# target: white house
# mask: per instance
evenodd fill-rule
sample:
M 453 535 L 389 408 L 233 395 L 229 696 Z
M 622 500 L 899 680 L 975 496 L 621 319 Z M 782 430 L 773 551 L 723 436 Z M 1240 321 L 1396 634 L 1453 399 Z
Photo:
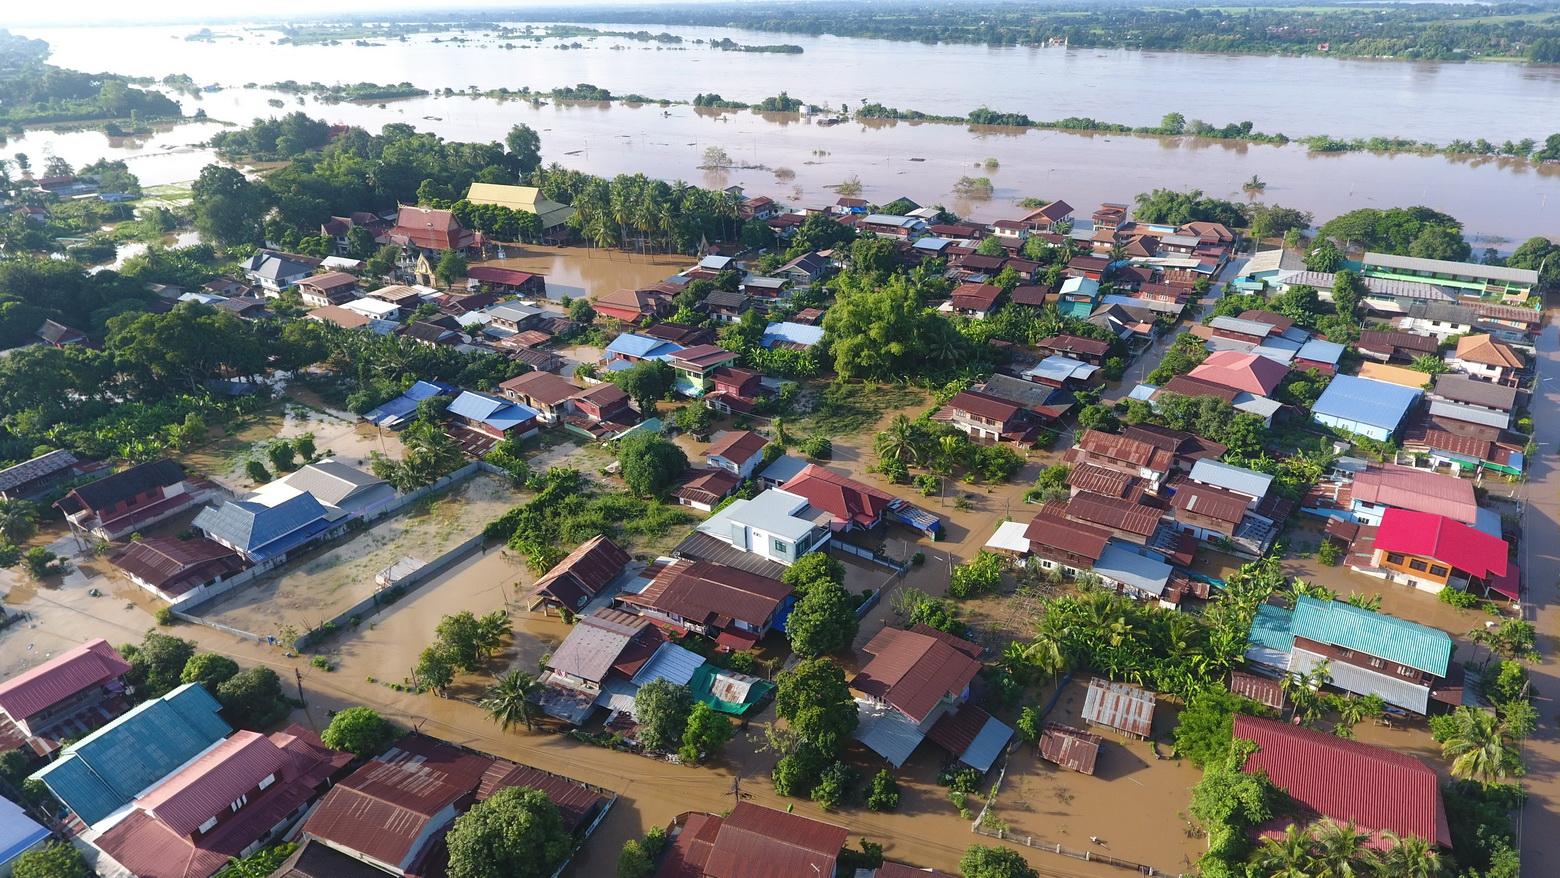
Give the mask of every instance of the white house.
M 346 309 L 362 315 L 366 318 L 389 321 L 399 321 L 401 314 L 400 306 L 377 298 L 363 298 L 351 301 L 341 306 Z
M 698 530 L 739 550 L 789 566 L 803 556 L 824 546 L 830 538 L 830 513 L 812 508 L 806 498 L 778 489 L 769 489 L 749 500 L 738 499 L 699 525 Z

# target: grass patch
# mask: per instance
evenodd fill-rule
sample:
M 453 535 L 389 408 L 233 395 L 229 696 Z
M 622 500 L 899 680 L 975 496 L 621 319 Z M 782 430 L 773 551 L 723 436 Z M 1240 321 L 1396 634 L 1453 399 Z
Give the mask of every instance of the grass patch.
M 831 438 L 872 432 L 883 416 L 890 411 L 917 407 L 926 404 L 928 394 L 921 389 L 905 385 L 851 384 L 835 383 L 823 386 L 817 397 L 814 409 L 797 421 L 795 432 L 806 434 L 815 432 Z

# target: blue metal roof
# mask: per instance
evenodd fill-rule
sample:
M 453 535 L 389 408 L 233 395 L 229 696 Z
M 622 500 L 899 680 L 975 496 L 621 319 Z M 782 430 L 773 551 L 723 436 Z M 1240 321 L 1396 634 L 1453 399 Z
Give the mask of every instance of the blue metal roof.
M 299 545 L 330 527 L 326 508 L 310 493 L 306 491 L 273 506 L 251 501 L 228 501 L 217 507 L 206 507 L 196 517 L 192 525 L 218 541 L 236 548 L 252 560 L 261 560 L 279 555 Z
M 670 642 L 661 644 L 649 660 L 632 676 L 632 683 L 636 686 L 642 686 L 656 680 L 666 680 L 678 686 L 687 686 L 697 669 L 705 663 L 705 657 Z
M 418 380 L 402 395 L 414 401 L 419 401 L 437 396 L 453 394 L 459 389 L 454 386 L 440 381 Z
M 414 383 L 406 392 L 384 403 L 363 415 L 364 419 L 381 426 L 396 426 L 407 420 L 415 414 L 418 403 L 422 400 L 455 393 L 458 388 L 443 382 L 420 380 Z
M 1346 648 L 1415 668 L 1439 676 L 1446 676 L 1453 649 L 1452 638 L 1443 631 L 1391 616 L 1359 608 L 1340 600 L 1325 601 L 1302 596 L 1297 598 L 1291 629 L 1294 635 L 1322 643 Z
M 991 766 L 1013 735 L 1013 729 L 993 717 L 988 716 L 983 726 L 971 743 L 959 757 L 959 761 L 974 768 L 984 774 Z
M 21 807 L 7 799 L 0 798 L 0 870 L 6 869 L 8 864 L 22 853 L 50 837 L 50 831 L 27 816 Z
M 538 417 L 538 413 L 528 407 L 486 394 L 464 390 L 447 408 L 449 413 L 481 422 L 502 430 L 507 430 Z
M 656 338 L 630 333 L 623 333 L 616 337 L 605 349 L 606 353 L 637 359 L 646 359 L 671 355 L 683 350 L 682 346 Z
M 793 343 L 811 347 L 821 342 L 825 329 L 821 326 L 814 326 L 786 321 L 768 324 L 762 338 L 763 347 L 771 347 L 777 343 Z
M 200 683 L 182 685 L 160 698 L 145 702 L 62 751 L 60 758 L 31 776 L 44 782 L 56 796 L 90 826 L 129 802 L 139 793 L 230 734 L 232 730 L 218 715 L 221 707 Z
M 1312 408 L 1312 413 L 1379 427 L 1390 432 L 1396 429 L 1409 409 L 1420 395 L 1418 390 L 1386 382 L 1346 375 L 1334 377 Z
M 1293 614 L 1291 610 L 1265 603 L 1257 607 L 1248 639 L 1250 643 L 1285 654 L 1292 650 L 1293 636 L 1291 629 Z
M 1296 354 L 1296 358 L 1317 362 L 1327 363 L 1336 365 L 1346 348 L 1341 344 L 1321 339 L 1310 339 L 1301 346 Z

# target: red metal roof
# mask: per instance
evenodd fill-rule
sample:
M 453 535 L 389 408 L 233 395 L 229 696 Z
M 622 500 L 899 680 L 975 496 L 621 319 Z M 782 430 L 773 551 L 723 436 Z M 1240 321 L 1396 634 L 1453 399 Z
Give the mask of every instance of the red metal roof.
M 1102 740 L 1098 735 L 1056 722 L 1048 722 L 1044 726 L 1039 746 L 1042 757 L 1053 763 L 1087 775 L 1093 775 Z
M 551 597 L 573 610 L 577 610 L 622 572 L 631 559 L 629 554 L 603 535 L 597 535 L 576 548 L 536 582 L 533 588 L 533 595 Z
M 1238 525 L 1244 518 L 1248 501 L 1246 497 L 1218 487 L 1188 482 L 1184 482 L 1176 486 L 1172 504 L 1177 511 L 1210 518 L 1233 525 Z
M 1246 760 L 1246 772 L 1265 771 L 1272 782 L 1309 811 L 1371 831 L 1388 830 L 1403 836 L 1412 835 L 1450 848 L 1452 841 L 1435 772 L 1416 757 L 1284 723 L 1237 714 L 1234 720 L 1234 736 L 1255 742 L 1259 749 Z
M 1060 334 L 1042 340 L 1036 344 L 1037 347 L 1044 348 L 1063 353 L 1080 353 L 1097 357 L 1104 357 L 1109 351 L 1109 342 L 1067 334 Z
M 116 567 L 169 594 L 182 594 L 216 577 L 232 574 L 244 568 L 246 564 L 237 553 L 225 546 L 204 538 L 183 540 L 166 538 L 151 538 L 131 543 L 110 558 Z
M 834 872 L 838 855 L 849 836 L 845 828 L 741 801 L 721 825 L 704 870 L 707 878 L 806 878 L 811 875 L 832 876 Z
M 894 498 L 866 485 L 813 464 L 809 464 L 798 474 L 781 486 L 782 490 L 804 497 L 814 507 L 829 512 L 837 522 L 848 522 L 864 528 L 873 527 L 879 522 Z
M 1235 351 L 1220 351 L 1211 354 L 1189 373 L 1189 377 L 1263 396 L 1271 396 L 1289 371 L 1285 365 L 1263 356 Z
M 1067 502 L 1066 517 L 1097 525 L 1146 537 L 1154 532 L 1162 515 L 1162 510 L 1130 500 L 1080 492 Z
M 51 659 L 0 684 L 0 708 L 14 720 L 24 720 L 91 687 L 105 684 L 130 670 L 130 665 L 103 639 L 95 639 L 66 651 Z
M 279 774 L 288 763 L 283 751 L 267 737 L 257 732 L 240 730 L 159 784 L 151 791 L 137 800 L 137 804 L 183 836 L 192 834 L 204 821 L 226 809 L 229 805 L 254 788 L 267 776 Z
M 721 817 L 711 814 L 696 812 L 690 812 L 679 816 L 678 820 L 682 825 L 654 878 L 705 878 L 705 867 L 724 821 Z
M 1002 292 L 1001 288 L 992 284 L 966 283 L 956 288 L 950 296 L 955 309 L 974 311 L 989 311 L 995 304 Z
M 1047 547 L 1094 561 L 1098 559 L 1112 534 L 1102 529 L 1070 521 L 1063 515 L 1064 505 L 1059 503 L 1046 503 L 1025 530 L 1025 537 L 1031 541 L 1033 551 L 1043 556 L 1048 554 L 1043 550 Z
M 706 453 L 707 457 L 721 457 L 740 466 L 760 454 L 768 443 L 767 439 L 758 433 L 748 430 L 737 430 L 724 433 L 711 444 Z
M 884 627 L 863 649 L 871 658 L 851 682 L 853 688 L 893 706 L 917 723 L 925 719 L 943 699 L 960 697 L 980 670 L 982 664 L 971 656 L 980 650 L 976 645 L 953 638 L 938 638 L 922 632 Z
M 537 275 L 519 270 L 494 266 L 472 266 L 467 271 L 467 278 L 481 282 L 512 286 L 523 286 L 531 281 Z
M 1119 435 L 1091 429 L 1086 431 L 1078 440 L 1077 447 L 1088 453 L 1136 467 L 1146 468 L 1158 472 L 1168 471 L 1174 459 L 1171 454 L 1151 444 Z
M 984 393 L 966 390 L 958 393 L 948 402 L 952 408 L 1004 424 L 1016 416 L 1020 410 L 1018 406 L 1006 400 Z
M 392 238 L 404 239 L 419 248 L 434 250 L 463 250 L 472 246 L 474 239 L 473 232 L 462 227 L 451 211 L 402 205 L 399 209 L 395 225 L 387 234 Z
M 1442 515 L 1392 508 L 1385 512 L 1375 537 L 1375 545 L 1377 549 L 1438 560 L 1480 579 L 1506 575 L 1509 563 L 1509 547 L 1505 541 Z
M 679 559 L 664 567 L 644 590 L 636 595 L 623 594 L 622 601 L 672 614 L 696 624 L 714 624 L 719 616 L 737 620 L 758 627 L 765 626 L 792 591 L 790 587 L 774 579 L 720 564 Z
M 1444 514 L 1466 524 L 1472 524 L 1476 520 L 1478 508 L 1472 481 L 1419 469 L 1388 464 L 1380 467 L 1373 466 L 1355 475 L 1352 486 L 1352 499 L 1413 511 Z

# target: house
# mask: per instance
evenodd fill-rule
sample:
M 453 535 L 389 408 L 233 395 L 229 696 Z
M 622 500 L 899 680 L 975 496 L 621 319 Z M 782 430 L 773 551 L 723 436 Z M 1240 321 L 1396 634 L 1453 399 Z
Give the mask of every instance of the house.
M 1311 338 L 1306 341 L 1293 354 L 1290 364 L 1294 370 L 1315 370 L 1327 376 L 1335 374 L 1346 348 L 1343 344 L 1317 338 Z
M 441 324 L 418 320 L 407 325 L 402 333 L 403 337 L 423 345 L 432 347 L 451 346 L 458 344 L 462 341 L 462 334 Z
M 1419 301 L 1411 304 L 1395 324 L 1401 331 L 1432 337 L 1442 344 L 1454 336 L 1460 336 L 1473 333 L 1482 321 L 1473 308 L 1444 301 Z M 1521 312 L 1534 313 L 1527 309 L 1515 309 Z
M 1097 283 L 1103 280 L 1106 273 L 1109 269 L 1110 263 L 1108 258 L 1084 255 L 1075 257 L 1067 263 L 1066 271 L 1070 279 L 1092 280 Z
M 907 630 L 884 626 L 862 649 L 870 658 L 850 682 L 851 688 L 860 694 L 856 699 L 862 720 L 855 731 L 856 738 L 897 768 L 903 764 L 924 738 L 943 739 L 952 756 L 984 773 L 1014 734 L 1011 729 L 968 701 L 971 685 L 981 669 L 981 646 L 920 624 Z M 970 733 L 958 734 L 960 725 L 973 727 Z
M 524 787 L 541 791 L 556 807 L 564 829 L 575 842 L 589 835 L 615 801 L 615 796 L 591 785 L 413 732 L 333 786 L 299 828 L 300 857 L 310 848 L 328 865 L 320 874 L 336 878 L 358 878 L 354 868 L 370 865 L 375 876 L 442 875 L 447 852 L 444 837 L 457 817 L 505 788 Z
M 308 492 L 296 493 L 286 499 L 278 499 L 279 495 L 256 493 L 243 500 L 231 500 L 203 509 L 192 522 L 192 527 L 204 534 L 206 538 L 238 553 L 250 564 L 272 566 L 281 564 L 293 553 L 345 532 L 347 521 L 344 516 L 333 517 L 323 504 Z
M 1443 631 L 1391 616 L 1355 607 L 1342 600 L 1320 600 L 1307 596 L 1297 597 L 1293 611 L 1264 604 L 1253 624 L 1248 660 L 1291 675 L 1305 675 L 1324 662 L 1328 665 L 1329 686 L 1358 695 L 1378 695 L 1390 706 L 1420 715 L 1426 714 L 1436 685 L 1447 676 L 1454 647 L 1451 637 Z
M 1199 460 L 1220 458 L 1227 450 L 1226 446 L 1185 431 L 1180 431 L 1145 422 L 1127 427 L 1122 434 L 1125 438 L 1157 447 L 1173 454 L 1173 469 L 1188 473 Z
M 381 236 L 388 228 L 388 223 L 372 212 L 364 211 L 356 211 L 347 216 L 332 216 L 320 226 L 320 236 L 332 238 L 335 254 L 346 255 L 351 250 L 350 232 L 355 228 L 362 228 L 374 238 Z
M 1080 490 L 1068 500 L 1065 507 L 1065 515 L 1069 520 L 1105 530 L 1114 538 L 1145 546 L 1158 529 L 1159 523 L 1166 511 L 1159 506 L 1145 502 L 1141 494 L 1124 497 L 1115 497 Z
M 1086 723 L 1105 727 L 1141 739 L 1153 738 L 1153 721 L 1156 705 L 1155 692 L 1124 683 L 1113 682 L 1097 677 L 1090 677 L 1081 716 Z
M 52 832 L 36 821 L 19 805 L 7 799 L 0 799 L 0 874 L 9 877 L 16 860 L 25 854 L 44 849 L 53 839 Z
M 861 219 L 857 228 L 861 233 L 912 241 L 926 231 L 927 223 L 916 217 L 881 214 L 869 214 Z
M 1060 355 L 1051 355 L 1025 370 L 1022 375 L 1027 380 L 1053 388 L 1068 390 L 1083 389 L 1099 383 L 1100 376 L 1100 367 L 1068 356 Z
M 548 659 L 539 681 L 544 688 L 540 701 L 544 713 L 577 726 L 588 718 L 597 706 L 604 706 L 614 687 L 627 683 L 668 639 L 650 619 L 622 610 L 599 608 L 577 620 L 563 641 Z
M 933 420 L 948 423 L 975 441 L 984 444 L 1007 442 L 1024 447 L 1032 446 L 1039 436 L 1040 430 L 1039 418 L 1018 403 L 978 390 L 964 390 L 955 395 L 944 408 L 933 416 Z
M 758 404 L 763 386 L 763 376 L 755 371 L 727 366 L 721 366 L 708 373 L 712 388 L 704 397 L 705 405 L 713 410 L 728 414 L 745 414 L 753 411 Z
M 319 264 L 319 260 L 311 258 L 262 249 L 257 251 L 238 266 L 250 283 L 260 288 L 267 298 L 277 298 L 284 291 L 310 276 Z
M 46 319 L 33 334 L 46 345 L 57 348 L 63 348 L 75 345 L 90 344 L 90 340 L 85 333 L 51 319 Z
M 327 457 L 305 465 L 284 476 L 258 488 L 246 498 L 269 505 L 288 500 L 301 493 L 309 493 L 326 508 L 327 516 L 333 519 L 344 517 L 363 518 L 375 516 L 394 499 L 396 492 L 388 483 L 366 472 L 332 458 Z
M 993 236 L 1010 241 L 1021 243 L 1029 236 L 1032 230 L 1028 224 L 1021 220 L 1007 219 L 1000 219 L 990 224 L 988 228 Z
M 262 299 L 250 297 L 225 298 L 214 305 L 218 310 L 228 312 L 241 319 L 248 320 L 259 320 L 271 315 Z
M 1369 526 L 1379 526 L 1386 511 L 1394 509 L 1445 516 L 1466 525 L 1479 526 L 1482 516 L 1472 483 L 1455 477 L 1411 467 L 1389 464 L 1381 466 L 1370 465 L 1354 475 L 1348 497 L 1349 501 L 1344 517 L 1356 523 Z M 1499 533 L 1498 520 L 1493 530 Z
M 506 302 L 491 306 L 485 310 L 490 326 L 513 333 L 529 329 L 538 324 L 544 315 L 540 308 L 517 302 Z
M 1073 521 L 1067 517 L 1065 504 L 1052 502 L 1044 504 L 1026 528 L 1024 535 L 1029 542 L 1029 552 L 1038 562 L 1042 569 L 1059 571 L 1069 576 L 1075 576 L 1084 571 L 1092 569 L 1103 553 L 1112 533 L 1104 529 Z
M 304 304 L 315 308 L 330 305 L 344 305 L 358 298 L 357 278 L 353 275 L 338 271 L 333 271 L 310 276 L 296 282 L 296 287 Z
M 1365 744 L 1308 728 L 1237 713 L 1234 719 L 1233 736 L 1257 745 L 1242 767 L 1248 773 L 1263 773 L 1296 807 L 1300 821 L 1316 816 L 1353 827 L 1373 837 L 1369 847 L 1383 843 L 1383 832 L 1399 838 L 1416 837 L 1443 849 L 1451 849 L 1452 839 L 1436 771 L 1414 756 L 1391 749 Z M 1267 825 L 1275 832 L 1292 818 L 1282 814 L 1278 820 Z
M 191 480 L 177 462 L 164 459 L 136 465 L 101 479 L 76 487 L 53 505 L 64 514 L 72 530 L 89 532 L 103 540 L 113 540 L 182 512 L 206 499 L 207 485 Z
M 549 425 L 558 425 L 571 409 L 571 400 L 580 392 L 580 388 L 559 376 L 548 372 L 532 371 L 500 383 L 499 389 L 504 397 L 536 411 L 540 422 Z
M 58 485 L 76 476 L 80 471 L 80 460 L 69 450 L 58 449 L 39 455 L 21 463 L 0 470 L 0 500 L 36 499 L 48 493 Z
M 1038 341 L 1035 346 L 1040 353 L 1049 356 L 1064 356 L 1095 365 L 1102 365 L 1110 350 L 1110 342 L 1068 334 L 1060 334 Z
M 1199 539 L 1233 541 L 1237 530 L 1246 518 L 1248 507 L 1246 498 L 1215 486 L 1192 483 L 1184 483 L 1176 489 L 1171 501 L 1178 529 Z
M 34 774 L 81 821 L 77 839 L 111 862 L 102 866 L 145 878 L 208 878 L 234 858 L 244 856 L 284 833 L 353 757 L 328 748 L 309 730 L 295 724 L 269 736 L 251 731 L 234 732 L 218 717 L 219 703 L 199 684 L 192 682 L 143 704 L 63 749 L 59 759 Z
M 871 530 L 889 518 L 936 533 L 941 529 L 940 523 L 934 520 L 929 523 L 909 520 L 917 517 L 914 509 L 893 497 L 867 485 L 816 465 L 809 465 L 782 486 L 782 490 L 806 498 L 813 508 L 825 511 L 832 519 L 830 526 L 835 531 Z
M 983 319 L 989 316 L 996 308 L 1003 291 L 1000 287 L 987 283 L 965 283 L 954 289 L 951 296 L 951 310 L 956 314 L 977 319 Z
M 1088 318 L 1098 304 L 1100 295 L 1099 278 L 1073 276 L 1066 279 L 1063 283 L 1057 297 L 1057 306 L 1063 315 L 1079 318 Z
M 1360 362 L 1357 377 L 1389 383 L 1418 390 L 1422 390 L 1428 387 L 1432 377 L 1426 373 L 1402 366 L 1368 361 Z
M 723 433 L 713 441 L 706 453 L 707 464 L 711 467 L 729 472 L 744 480 L 752 477 L 763 461 L 764 451 L 769 442 L 764 436 L 749 430 L 734 430 Z
M 1039 424 L 1044 424 L 1057 420 L 1066 414 L 1076 402 L 1072 394 L 1058 387 L 1042 382 L 996 373 L 971 389 L 977 392 L 1013 404 Z
M 633 333 L 622 333 L 604 348 L 604 359 L 609 365 L 614 361 L 622 361 L 628 366 L 642 361 L 654 359 L 669 361 L 673 355 L 685 349 L 681 346 L 652 337 Z
M 1472 377 L 1500 384 L 1516 384 L 1519 374 L 1525 367 L 1522 357 L 1508 346 L 1495 340 L 1489 334 L 1466 335 L 1458 340 L 1454 355 L 1446 360 L 1452 367 Z
M 715 641 L 718 648 L 739 651 L 753 648 L 770 630 L 781 630 L 794 602 L 791 587 L 774 578 L 726 565 L 687 559 L 676 559 L 660 565 L 647 585 L 637 591 L 624 591 L 615 598 L 615 605 L 636 612 L 674 630 L 694 632 Z
M 823 326 L 809 325 L 786 321 L 769 323 L 766 327 L 761 340 L 762 347 L 798 350 L 805 350 L 816 345 L 822 341 L 824 334 Z
M 482 241 L 481 235 L 465 228 L 450 210 L 399 205 L 395 223 L 386 234 L 388 241 L 406 249 L 408 253 L 418 256 L 438 255 L 448 251 L 467 252 L 480 248 Z
M 748 294 L 741 292 L 714 291 L 706 296 L 702 304 L 707 313 L 714 319 L 724 323 L 733 323 L 738 321 L 743 313 L 752 308 L 754 300 Z
M 375 298 L 362 298 L 347 301 L 345 305 L 340 306 L 346 310 L 361 315 L 373 322 L 384 322 L 393 323 L 400 320 L 401 314 L 400 306 Z
M 1213 317 L 1207 326 L 1211 329 L 1210 349 L 1248 350 L 1265 342 L 1268 338 L 1283 334 L 1276 326 L 1264 320 L 1253 319 L 1224 315 Z M 1220 345 L 1212 339 L 1220 339 L 1234 344 Z
M 678 350 L 665 357 L 675 373 L 675 388 L 683 395 L 697 398 L 702 396 L 714 385 L 711 376 L 714 371 L 735 362 L 740 356 L 737 352 L 729 351 L 716 345 L 700 345 Z
M 1369 312 L 1386 316 L 1397 316 L 1425 304 L 1454 304 L 1457 300 L 1457 294 L 1447 287 L 1429 283 L 1383 278 L 1362 275 L 1357 278 L 1366 288 L 1359 300 Z M 1332 302 L 1337 275 L 1333 273 L 1304 271 L 1281 273 L 1275 280 L 1280 291 L 1284 292 L 1299 286 L 1307 286 L 1316 290 L 1320 300 Z
M 419 404 L 425 400 L 445 396 L 452 396 L 460 389 L 452 385 L 437 381 L 417 380 L 407 391 L 364 414 L 363 419 L 377 426 L 397 429 L 410 421 L 417 415 Z
M 1518 407 L 1518 390 L 1512 386 L 1476 379 L 1462 374 L 1441 374 L 1434 377 L 1434 387 L 1430 394 L 1431 401 L 1437 400 L 1511 415 Z
M 1389 507 L 1382 513 L 1380 525 L 1373 531 L 1362 528 L 1353 548 L 1350 560 L 1350 568 L 1394 582 L 1402 582 L 1414 588 L 1434 593 L 1448 587 L 1478 593 L 1493 589 L 1497 584 L 1508 585 L 1517 575 L 1516 566 L 1510 559 L 1510 545 L 1500 537 L 1442 514 Z
M 1129 206 L 1125 204 L 1106 202 L 1094 211 L 1091 217 L 1091 223 L 1094 228 L 1098 229 L 1102 228 L 1117 229 L 1126 224 Z
M 1093 775 L 1103 739 L 1098 735 L 1055 722 L 1045 722 L 1038 746 L 1042 758 L 1049 762 L 1086 775 Z
M 390 303 L 403 309 L 412 310 L 422 303 L 428 295 L 435 292 L 427 288 L 405 285 L 388 285 L 366 293 L 367 297 Z
M 1168 475 L 1175 459 L 1172 453 L 1149 442 L 1096 430 L 1086 430 L 1073 449 L 1067 451 L 1067 459 L 1075 465 L 1089 463 L 1143 479 L 1155 490 Z
M 737 475 L 723 469 L 692 470 L 688 478 L 670 492 L 680 505 L 686 506 L 705 512 L 710 512 L 722 501 L 737 489 L 741 482 Z
M 488 265 L 477 265 L 469 267 L 466 273 L 468 284 L 473 284 L 483 290 L 504 294 L 521 294 L 539 298 L 547 298 L 544 276 L 515 269 Z
M 790 282 L 789 278 L 781 277 L 768 277 L 751 274 L 747 274 L 740 281 L 738 287 L 739 291 L 748 295 L 768 299 L 776 299 L 783 295 Z
M 1056 232 L 1063 223 L 1071 225 L 1073 208 L 1064 201 L 1058 200 L 1047 204 L 1027 214 L 1020 220 L 1032 230 L 1042 232 Z
M 737 499 L 698 525 L 697 531 L 741 553 L 747 553 L 769 561 L 788 566 L 804 555 L 821 548 L 832 536 L 830 512 L 810 506 L 808 498 L 782 488 L 765 490 L 751 499 Z
M 1234 351 L 1218 351 L 1208 355 L 1203 362 L 1188 373 L 1191 378 L 1262 396 L 1272 396 L 1290 371 L 1285 366 L 1264 356 Z
M 675 839 L 654 878 L 803 878 L 834 875 L 849 834 L 845 828 L 784 811 L 768 808 L 744 800 L 738 802 L 726 817 L 693 811 L 678 816 L 674 829 Z
M 135 584 L 173 605 L 184 603 L 204 593 L 206 589 L 243 570 L 247 565 L 242 557 L 229 547 L 204 538 L 178 539 L 155 537 L 133 542 L 110 556 L 110 562 Z
M 622 388 L 610 382 L 603 382 L 578 392 L 573 398 L 572 405 L 577 413 L 576 417 L 565 417 L 566 424 L 585 430 L 591 436 L 595 436 L 594 429 L 600 427 L 613 428 L 614 433 L 638 423 L 639 415 L 630 405 L 630 397 Z
M 1248 259 L 1240 274 L 1233 278 L 1232 283 L 1237 289 L 1246 292 L 1263 292 L 1270 282 L 1276 282 L 1281 275 L 1305 270 L 1304 258 L 1299 253 L 1283 248 L 1258 251 Z
M 639 331 L 639 334 L 675 344 L 681 347 L 692 347 L 705 344 L 712 344 L 715 340 L 714 329 L 700 326 L 692 326 L 671 322 L 658 322 Z
M 380 335 L 388 335 L 398 328 L 394 322 L 378 320 L 358 311 L 348 309 L 342 306 L 331 305 L 314 309 L 307 313 L 307 318 L 348 330 L 365 330 Z
M 1091 572 L 1105 585 L 1140 600 L 1158 600 L 1163 607 L 1174 607 L 1176 599 L 1169 591 L 1173 568 L 1155 552 L 1126 542 L 1113 539 L 1107 543 Z
M 1526 305 L 1539 281 L 1537 271 L 1500 266 L 1366 252 L 1361 261 L 1361 274 L 1372 277 L 1430 282 L 1455 289 L 1461 297 L 1495 299 L 1498 303 Z
M 1346 375 L 1339 375 L 1334 377 L 1312 407 L 1312 420 L 1325 426 L 1378 441 L 1386 441 L 1397 433 L 1409 411 L 1418 401 L 1420 394 L 1418 390 L 1386 382 Z
M 814 251 L 799 256 L 782 265 L 775 273 L 779 276 L 787 277 L 797 287 L 807 287 L 825 277 L 830 267 L 830 259 Z
M 514 211 L 532 214 L 538 217 L 544 240 L 552 241 L 561 236 L 563 227 L 574 213 L 574 208 L 550 200 L 536 187 L 477 182 L 472 184 L 465 199 L 474 204 L 499 206 Z
M 578 546 L 537 580 L 532 589 L 528 610 L 535 611 L 538 607 L 555 608 L 577 614 L 623 572 L 633 558 L 604 535 L 597 535 Z
M 1361 332 L 1355 346 L 1362 355 L 1384 363 L 1391 362 L 1408 363 L 1421 356 L 1438 356 L 1438 345 L 1434 338 L 1402 332 L 1366 330 Z
M 104 639 L 94 639 L 66 650 L 28 670 L 15 674 L 0 684 L 0 751 L 21 750 L 26 758 L 51 755 L 67 739 L 75 738 L 122 713 L 126 707 L 124 676 L 131 667 Z
M 446 413 L 454 423 L 496 441 L 507 439 L 527 439 L 539 433 L 540 413 L 535 410 L 486 393 L 464 390 L 447 406 Z

